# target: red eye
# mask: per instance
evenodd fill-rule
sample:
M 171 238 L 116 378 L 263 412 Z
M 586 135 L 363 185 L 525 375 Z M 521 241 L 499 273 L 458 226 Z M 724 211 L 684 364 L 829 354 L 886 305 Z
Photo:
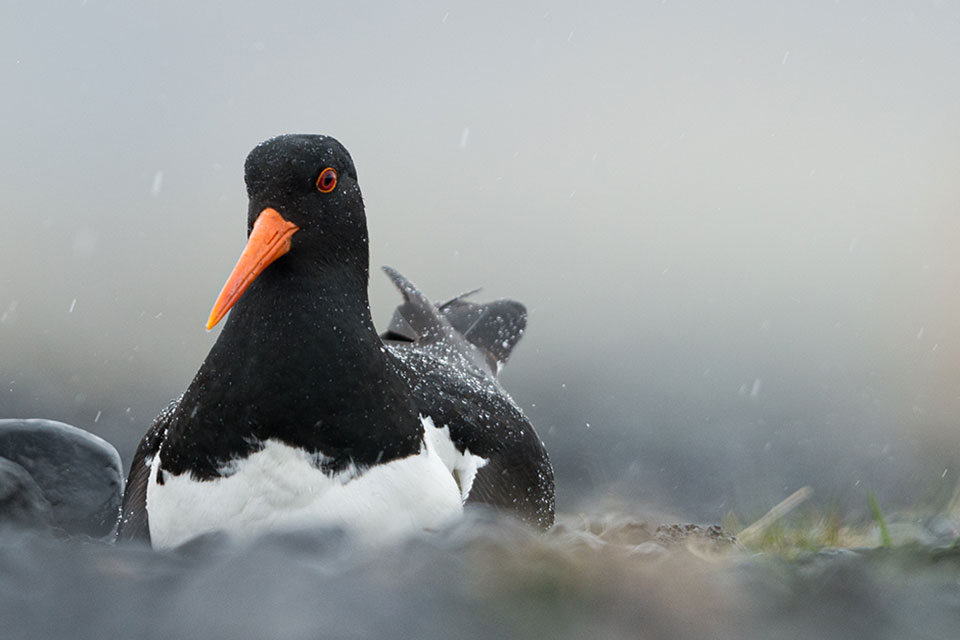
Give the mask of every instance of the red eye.
M 317 189 L 322 193 L 330 193 L 336 187 L 337 181 L 337 172 L 332 168 L 328 167 L 321 172 L 316 182 Z

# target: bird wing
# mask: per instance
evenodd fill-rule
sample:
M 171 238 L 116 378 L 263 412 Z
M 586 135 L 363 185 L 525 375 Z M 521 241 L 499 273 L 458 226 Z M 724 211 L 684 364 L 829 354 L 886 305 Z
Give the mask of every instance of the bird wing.
M 508 512 L 541 529 L 552 527 L 554 516 L 554 482 L 553 473 L 545 447 L 528 419 L 492 376 L 469 368 L 468 363 L 449 359 L 447 353 L 415 343 L 389 344 L 390 351 L 401 363 L 399 369 L 411 388 L 414 400 L 421 414 L 430 417 L 437 428 L 448 427 L 452 443 L 462 453 L 466 452 L 487 459 L 474 478 L 467 502 L 483 504 Z
M 459 339 L 464 340 L 473 348 L 459 348 L 475 360 L 482 361 L 487 369 L 496 376 L 522 336 L 526 325 L 526 308 L 521 303 L 510 300 L 498 300 L 486 303 L 467 302 L 467 297 L 479 291 L 479 288 L 460 295 L 436 307 L 412 282 L 395 270 L 386 266 L 382 268 L 404 296 L 404 302 L 396 308 L 387 331 L 381 337 L 386 340 L 405 342 L 434 343 L 444 341 L 451 344 Z
M 526 322 L 526 311 L 521 303 L 505 300 L 484 304 L 469 303 L 464 298 L 474 292 L 459 296 L 437 307 L 407 279 L 394 269 L 383 267 L 405 300 L 396 310 L 388 332 L 383 336 L 390 351 L 398 359 L 398 369 L 410 387 L 419 411 L 439 428 L 448 427 L 451 440 L 460 453 L 468 451 L 487 460 L 474 477 L 467 502 L 479 503 L 510 512 L 533 525 L 545 529 L 553 525 L 554 517 L 554 477 L 546 450 L 530 422 L 496 380 L 495 375 L 522 335 Z
M 461 295 L 441 305 L 437 308 L 456 330 L 460 332 L 468 341 L 483 351 L 497 363 L 498 368 L 507 362 L 513 349 L 522 337 L 526 324 L 527 313 L 524 305 L 516 301 L 503 299 L 485 303 L 476 303 L 465 301 Z
M 134 456 L 128 476 L 123 497 L 120 519 L 117 532 L 117 541 L 140 540 L 150 543 L 149 521 L 146 502 L 149 477 L 153 458 L 157 453 L 166 434 L 169 421 L 179 402 L 178 400 L 173 402 L 158 416 L 142 439 Z

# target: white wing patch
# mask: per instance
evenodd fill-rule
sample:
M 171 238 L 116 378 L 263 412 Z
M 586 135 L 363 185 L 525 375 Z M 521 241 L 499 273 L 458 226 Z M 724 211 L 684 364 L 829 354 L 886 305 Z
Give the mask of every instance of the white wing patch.
M 478 470 L 488 463 L 488 459 L 472 454 L 467 447 L 462 453 L 458 451 L 452 441 L 448 426 L 436 427 L 431 417 L 421 416 L 427 447 L 432 446 L 438 455 L 455 479 L 460 490 L 461 500 L 465 503 L 470 493 Z

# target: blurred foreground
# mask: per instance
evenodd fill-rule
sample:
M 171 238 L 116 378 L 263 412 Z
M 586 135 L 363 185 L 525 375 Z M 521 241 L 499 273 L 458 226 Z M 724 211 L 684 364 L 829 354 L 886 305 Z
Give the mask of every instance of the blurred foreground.
M 446 531 L 412 540 L 397 548 L 373 550 L 358 547 L 336 531 L 272 536 L 243 547 L 215 537 L 198 540 L 176 551 L 162 554 L 142 547 L 57 539 L 10 529 L 0 531 L 0 615 L 6 640 L 57 638 L 277 638 L 791 638 L 954 638 L 960 592 L 960 551 L 945 541 L 892 548 L 800 552 L 794 558 L 749 552 L 740 545 L 712 536 L 685 537 L 681 530 L 653 533 L 654 526 L 615 516 L 568 518 L 544 537 L 487 513 L 473 510 L 464 521 Z

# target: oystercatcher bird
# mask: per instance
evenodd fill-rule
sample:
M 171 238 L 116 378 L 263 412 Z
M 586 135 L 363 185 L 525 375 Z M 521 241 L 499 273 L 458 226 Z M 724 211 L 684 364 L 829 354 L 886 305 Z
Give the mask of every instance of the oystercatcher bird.
M 510 513 L 543 530 L 554 520 L 554 481 L 546 450 L 530 423 L 495 378 L 522 333 L 526 316 L 522 305 L 508 300 L 478 305 L 461 296 L 437 307 L 398 272 L 386 270 L 405 298 L 383 337 L 374 330 L 368 299 L 369 257 L 365 211 L 354 165 L 348 151 L 334 138 L 318 135 L 283 135 L 259 144 L 246 158 L 245 176 L 249 200 L 247 245 L 216 301 L 207 324 L 209 330 L 231 311 L 217 340 L 187 390 L 156 419 L 138 446 L 127 481 L 118 537 L 148 539 L 155 548 L 170 548 L 206 532 L 221 531 L 241 536 L 285 528 L 341 527 L 367 540 L 391 540 L 411 532 L 440 527 L 462 512 L 465 503 L 481 503 Z

